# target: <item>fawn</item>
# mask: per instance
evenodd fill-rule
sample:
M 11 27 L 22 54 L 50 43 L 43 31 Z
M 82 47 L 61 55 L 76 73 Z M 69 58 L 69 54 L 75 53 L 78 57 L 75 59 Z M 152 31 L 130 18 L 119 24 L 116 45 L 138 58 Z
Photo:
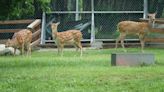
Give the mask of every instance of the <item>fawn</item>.
M 23 53 L 24 55 L 24 51 L 27 51 L 27 55 L 31 54 L 31 44 L 30 46 L 32 39 L 32 33 L 30 29 L 23 29 L 25 30 L 21 30 L 15 33 L 14 34 L 12 38 L 13 39 L 8 39 L 8 41 L 6 43 L 6 47 L 13 47 L 14 49 L 14 56 L 17 48 L 18 49 L 19 49 L 22 55 Z
M 140 40 L 141 46 L 141 51 L 144 52 L 143 49 L 144 49 L 144 45 L 145 41 L 144 41 L 146 33 L 147 35 L 149 31 L 150 32 L 152 28 L 152 24 L 154 24 L 155 18 L 156 13 L 152 14 L 148 14 L 149 18 L 148 23 L 146 22 L 141 22 L 127 21 L 123 21 L 118 23 L 117 28 L 117 32 L 118 30 L 120 34 L 119 36 L 116 40 L 116 44 L 115 48 L 117 48 L 117 45 L 120 40 L 121 40 L 121 45 L 125 52 L 126 52 L 124 45 L 124 40 L 127 34 L 128 35 L 138 35 Z
M 63 49 L 65 44 L 71 44 L 75 46 L 77 51 L 79 48 L 80 50 L 80 56 L 82 56 L 82 45 L 81 44 L 82 34 L 80 30 L 68 30 L 63 32 L 59 32 L 58 33 L 57 28 L 60 23 L 59 22 L 57 23 L 51 23 L 52 34 L 53 40 L 54 40 L 56 44 L 58 49 L 58 53 L 61 53 L 61 56 L 63 56 Z

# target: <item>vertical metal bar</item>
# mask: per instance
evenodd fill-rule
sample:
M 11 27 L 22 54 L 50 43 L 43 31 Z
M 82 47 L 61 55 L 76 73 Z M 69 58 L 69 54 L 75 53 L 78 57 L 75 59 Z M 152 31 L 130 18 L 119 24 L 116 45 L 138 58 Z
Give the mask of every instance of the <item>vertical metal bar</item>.
M 79 15 L 78 10 L 79 12 L 79 0 L 76 0 L 76 11 L 75 20 L 77 21 L 79 19 Z
M 143 17 L 144 19 L 147 18 L 148 8 L 148 0 L 144 0 L 144 12 Z
M 41 40 L 40 44 L 43 45 L 45 44 L 45 28 L 46 16 L 45 12 L 43 12 L 42 17 L 42 23 L 41 36 Z
M 92 45 L 95 41 L 95 27 L 94 14 L 94 0 L 91 0 L 91 9 L 92 13 L 90 14 L 92 14 L 91 19 L 91 43 L 90 41 L 91 45 L 92 47 Z

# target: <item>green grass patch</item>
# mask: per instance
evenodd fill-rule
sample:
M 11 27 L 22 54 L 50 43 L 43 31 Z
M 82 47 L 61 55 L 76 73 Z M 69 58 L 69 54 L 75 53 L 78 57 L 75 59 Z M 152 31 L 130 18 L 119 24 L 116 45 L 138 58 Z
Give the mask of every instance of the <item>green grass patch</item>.
M 73 51 L 64 51 L 64 56 L 62 57 L 58 55 L 56 51 L 33 52 L 31 57 L 19 56 L 0 56 L 0 92 L 163 92 L 164 90 L 164 57 L 163 59 L 164 54 L 164 50 L 162 49 L 146 48 L 145 52 L 155 53 L 155 61 L 156 59 L 155 65 L 138 67 L 118 67 L 111 66 L 110 59 L 110 54 L 113 52 L 119 52 L 123 49 L 118 49 L 116 50 L 112 49 L 90 50 L 84 50 L 83 57 L 79 57 L 80 53 Z M 128 51 L 131 52 L 139 52 L 139 48 L 129 48 Z

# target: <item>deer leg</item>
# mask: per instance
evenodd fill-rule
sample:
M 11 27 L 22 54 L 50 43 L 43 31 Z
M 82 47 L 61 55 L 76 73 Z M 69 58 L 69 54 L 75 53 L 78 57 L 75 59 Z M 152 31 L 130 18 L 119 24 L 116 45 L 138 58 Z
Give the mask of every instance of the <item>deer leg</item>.
M 31 44 L 29 47 L 29 53 L 31 56 Z
M 79 49 L 77 44 L 75 43 L 74 42 L 74 46 L 76 49 L 76 53 L 78 50 Z
M 139 37 L 141 45 L 141 51 L 144 52 L 145 41 L 144 40 L 144 35 L 139 35 Z
M 63 56 L 63 51 L 64 45 L 61 45 L 61 56 Z
M 118 46 L 118 42 L 119 42 L 121 38 L 121 34 L 116 40 L 115 47 L 116 50 Z
M 21 47 L 21 53 L 23 56 L 24 52 L 24 44 L 22 44 Z
M 82 46 L 80 41 L 77 45 L 79 49 L 80 47 L 80 55 L 81 57 L 83 53 L 82 52 Z
M 14 57 L 16 54 L 16 48 L 14 48 Z
M 58 53 L 59 55 L 60 51 L 60 46 L 57 45 Z
M 123 34 L 123 32 L 120 36 L 121 43 L 122 49 L 123 47 L 124 52 L 127 52 L 124 45 L 124 41 L 126 34 Z
M 31 47 L 30 42 L 27 46 L 27 55 L 31 55 Z
M 64 45 L 60 43 L 60 44 L 57 45 L 58 51 L 58 55 L 59 53 L 62 57 L 63 55 L 63 49 Z
M 28 54 L 28 47 L 26 43 L 24 46 L 24 52 L 27 56 Z
M 62 50 L 61 46 L 57 46 L 58 50 L 58 55 L 61 55 Z

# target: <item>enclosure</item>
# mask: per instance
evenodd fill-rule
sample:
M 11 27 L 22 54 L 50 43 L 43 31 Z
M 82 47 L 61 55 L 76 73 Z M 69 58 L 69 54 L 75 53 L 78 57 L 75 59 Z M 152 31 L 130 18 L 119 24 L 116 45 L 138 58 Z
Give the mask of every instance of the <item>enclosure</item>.
M 28 25 L 24 23 L 25 24 L 20 24 L 19 21 L 21 19 L 28 19 L 27 22 L 29 18 L 33 20 L 37 18 L 38 18 L 42 19 L 41 32 L 41 40 L 40 45 L 44 45 L 48 43 L 53 43 L 51 35 L 51 29 L 49 24 L 53 21 L 54 22 L 60 22 L 60 24 L 58 30 L 59 32 L 64 31 L 71 29 L 80 29 L 83 34 L 83 38 L 82 42 L 88 42 L 92 44 L 98 41 L 111 43 L 115 43 L 114 42 L 119 33 L 116 30 L 118 22 L 125 20 L 143 21 L 147 20 L 147 14 L 156 12 L 157 14 L 156 19 L 157 17 L 156 23 L 157 27 L 154 31 L 154 32 L 149 34 L 147 37 L 146 42 L 149 43 L 155 43 L 160 44 L 164 42 L 163 27 L 164 29 L 164 10 L 164 1 L 162 0 L 136 0 L 138 1 L 132 0 L 78 0 L 71 0 L 67 1 L 63 0 L 53 0 L 43 1 L 36 0 L 32 1 L 24 1 L 18 2 L 18 4 L 14 3 L 14 1 L 12 2 L 15 6 L 15 8 L 9 4 L 10 7 L 13 8 L 13 11 L 9 11 L 12 13 L 6 17 L 12 20 L 14 19 L 19 19 L 17 22 L 14 20 L 16 24 L 5 24 L 5 20 L 4 22 L 6 16 L 1 16 L 0 19 L 3 19 L 0 24 L 0 35 L 1 43 L 5 42 L 4 38 L 5 39 L 11 38 L 13 32 L 19 31 L 16 29 L 25 29 Z M 137 42 L 138 44 L 138 37 L 134 36 L 129 36 L 131 37 L 127 37 L 125 42 Z M 11 31 L 9 30 L 13 30 L 12 33 L 8 33 Z M 42 8 L 42 7 L 47 7 L 43 9 Z M 8 32 L 4 30 L 8 30 L 9 32 Z
M 157 3 L 157 1 L 145 0 L 136 0 L 138 1 L 130 0 L 123 0 L 121 3 L 120 0 L 88 0 L 71 0 L 67 2 L 63 3 L 64 2 L 56 0 L 56 3 L 52 3 L 53 11 L 49 12 L 44 12 L 42 18 L 42 27 L 41 44 L 44 44 L 52 42 L 51 31 L 49 24 L 53 21 L 54 22 L 61 22 L 58 29 L 59 32 L 71 29 L 79 29 L 82 31 L 83 35 L 83 42 L 89 41 L 91 44 L 97 41 L 107 41 L 114 42 L 118 35 L 118 32 L 116 30 L 118 22 L 125 20 L 128 20 L 141 21 L 140 18 L 146 19 L 148 14 L 150 10 L 151 12 L 149 13 L 153 13 L 157 11 L 158 11 L 158 15 L 157 16 L 162 18 L 162 14 L 160 14 L 159 9 L 159 5 L 155 4 L 151 6 L 152 2 Z M 147 41 L 153 41 L 158 40 L 160 39 L 159 43 L 163 43 L 164 42 L 163 38 L 164 38 L 163 34 L 155 32 L 149 35 Z M 126 39 L 126 41 L 138 41 L 138 38 L 135 36 L 131 36 Z M 154 11 L 148 7 L 154 7 Z M 163 19 L 159 19 L 162 20 L 163 22 Z M 164 29 L 159 29 L 162 30 Z M 153 38 L 158 38 L 156 39 Z

